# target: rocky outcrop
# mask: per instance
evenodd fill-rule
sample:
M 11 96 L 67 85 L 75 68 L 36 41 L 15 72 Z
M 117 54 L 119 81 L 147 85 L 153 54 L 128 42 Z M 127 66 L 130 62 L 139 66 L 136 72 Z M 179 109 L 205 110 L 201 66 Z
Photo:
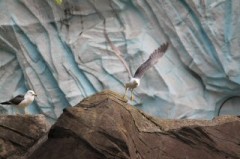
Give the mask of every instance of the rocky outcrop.
M 0 159 L 25 159 L 43 142 L 47 139 L 47 135 L 46 135 L 50 127 L 50 126 L 47 122 L 44 116 L 42 115 L 33 116 L 27 115 L 23 116 L 18 115 L 14 116 L 0 116 Z
M 109 91 L 106 91 L 85 99 L 75 107 L 65 109 L 63 113 L 55 124 L 50 130 L 47 141 L 28 158 L 33 159 L 101 159 L 109 158 L 120 159 L 212 159 L 235 159 L 240 158 L 240 119 L 236 117 L 225 116 L 216 118 L 212 121 L 196 120 L 166 120 L 154 118 L 143 113 L 143 112 L 128 104 L 127 101 L 117 94 Z

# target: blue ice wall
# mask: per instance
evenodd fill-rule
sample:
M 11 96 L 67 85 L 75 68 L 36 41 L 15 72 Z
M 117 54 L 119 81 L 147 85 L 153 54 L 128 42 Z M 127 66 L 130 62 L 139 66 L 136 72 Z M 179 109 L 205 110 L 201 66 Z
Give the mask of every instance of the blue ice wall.
M 164 57 L 142 78 L 140 87 L 135 90 L 136 100 L 132 104 L 150 114 L 166 118 L 193 118 L 210 119 L 219 114 L 219 108 L 224 109 L 220 114 L 240 114 L 237 103 L 240 92 L 240 36 L 240 1 L 206 0 L 197 1 L 183 0 L 151 0 L 63 0 L 63 5 L 56 5 L 53 0 L 43 0 L 39 1 L 29 0 L 6 0 L 0 2 L 0 101 L 3 101 L 29 89 L 33 89 L 38 95 L 34 103 L 26 110 L 33 114 L 42 113 L 54 121 L 62 112 L 65 107 L 73 106 L 86 97 L 102 90 L 109 89 L 124 94 L 124 83 L 128 81 L 128 73 L 121 61 L 115 54 L 107 42 L 103 33 L 105 25 L 108 34 L 113 43 L 123 52 L 123 58 L 129 65 L 132 74 L 142 62 L 148 58 L 149 54 L 167 40 L 171 45 Z M 1 106 L 0 113 L 7 113 L 11 114 L 18 110 L 8 106 Z

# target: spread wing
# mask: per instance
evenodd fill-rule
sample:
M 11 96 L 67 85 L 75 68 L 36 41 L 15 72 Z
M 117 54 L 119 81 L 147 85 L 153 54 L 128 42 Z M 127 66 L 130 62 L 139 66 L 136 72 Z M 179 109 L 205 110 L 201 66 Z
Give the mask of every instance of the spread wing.
M 13 104 L 17 105 L 24 100 L 24 95 L 19 95 L 15 97 L 8 101 L 11 103 L 12 104 Z
M 107 41 L 110 45 L 111 49 L 113 50 L 115 54 L 120 60 L 126 69 L 130 78 L 132 77 L 132 75 L 128 65 L 125 60 L 122 56 L 123 55 L 121 51 L 113 44 L 108 35 L 106 29 L 106 24 L 104 20 L 104 35 Z
M 134 75 L 134 78 L 140 78 L 138 79 L 142 78 L 142 77 L 147 70 L 157 63 L 159 59 L 163 56 L 167 49 L 169 44 L 168 45 L 168 41 L 167 43 L 163 44 L 157 49 L 149 56 L 148 60 L 147 60 L 142 64 L 138 68 Z

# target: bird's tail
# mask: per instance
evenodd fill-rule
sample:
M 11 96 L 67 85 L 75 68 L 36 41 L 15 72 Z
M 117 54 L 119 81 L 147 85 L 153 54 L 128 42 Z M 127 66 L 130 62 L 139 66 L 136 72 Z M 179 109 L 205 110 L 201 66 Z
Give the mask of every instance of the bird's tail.
M 0 104 L 4 105 L 8 105 L 12 104 L 8 101 L 4 102 L 0 103 Z

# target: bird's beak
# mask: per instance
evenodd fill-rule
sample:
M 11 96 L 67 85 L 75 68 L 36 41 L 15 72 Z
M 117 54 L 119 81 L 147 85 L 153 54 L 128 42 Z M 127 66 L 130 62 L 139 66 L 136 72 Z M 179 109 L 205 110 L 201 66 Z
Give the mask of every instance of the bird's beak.
M 32 94 L 35 96 L 37 96 L 37 94 Z

